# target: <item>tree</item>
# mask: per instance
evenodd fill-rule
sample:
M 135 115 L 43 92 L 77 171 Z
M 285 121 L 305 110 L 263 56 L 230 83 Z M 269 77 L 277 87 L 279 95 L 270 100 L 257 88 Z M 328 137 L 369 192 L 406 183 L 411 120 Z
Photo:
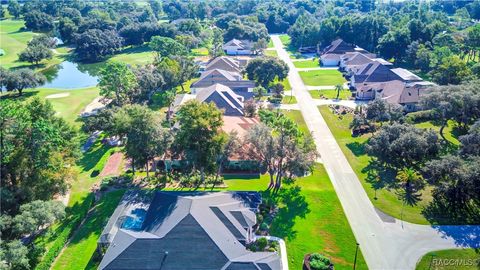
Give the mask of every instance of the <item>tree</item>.
M 22 236 L 24 235 L 31 234 L 35 235 L 41 228 L 65 217 L 65 208 L 63 204 L 59 201 L 45 201 L 37 200 L 29 203 L 24 204 L 20 206 L 20 213 L 13 218 L 13 229 L 18 236 Z
M 433 80 L 439 84 L 443 85 L 452 84 L 459 84 L 466 78 L 471 75 L 471 71 L 467 66 L 465 62 L 461 60 L 458 56 L 451 56 L 442 59 L 440 64 L 434 67 L 431 73 Z
M 425 187 L 425 182 L 421 174 L 414 170 L 410 168 L 405 168 L 399 172 L 396 176 L 396 180 L 402 185 L 402 191 L 398 193 L 404 203 L 403 207 L 405 204 L 412 206 L 416 205 L 421 198 L 421 194 L 419 192 Z M 403 208 L 402 206 L 402 217 L 403 215 Z
M 15 0 L 9 0 L 8 2 L 8 6 L 7 8 L 9 12 L 9 14 L 13 16 L 17 19 L 20 17 L 21 13 L 21 7 L 19 3 Z
M 160 72 L 155 66 L 151 65 L 146 65 L 144 66 L 138 66 L 133 69 L 136 79 L 138 85 L 138 89 L 135 94 L 133 101 L 137 103 L 141 103 L 146 101 L 151 102 L 154 94 L 160 92 L 165 84 L 165 80 Z
M 28 43 L 28 46 L 43 46 L 50 49 L 56 47 L 56 40 L 53 38 L 47 35 L 41 34 L 43 35 L 37 35 L 32 38 Z
M 28 62 L 37 64 L 38 65 L 42 60 L 46 59 L 50 59 L 54 56 L 53 55 L 52 51 L 48 48 L 42 45 L 32 45 L 34 46 L 29 46 L 23 51 L 19 54 L 19 60 Z
M 406 48 L 411 43 L 409 30 L 405 28 L 391 30 L 380 38 L 377 48 L 381 55 L 387 59 L 393 58 L 397 61 L 401 61 L 405 55 Z
M 268 188 L 276 190 L 280 189 L 283 179 L 286 178 L 292 179 L 297 176 L 299 176 L 312 169 L 317 156 L 315 145 L 311 136 L 302 134 L 299 130 L 295 122 L 279 112 L 265 111 L 261 111 L 260 116 L 262 123 L 254 126 L 249 131 L 245 138 L 246 142 L 250 146 L 248 150 L 250 158 L 259 162 L 262 167 L 270 174 L 270 182 Z
M 279 83 L 274 84 L 271 88 L 270 87 L 272 93 L 277 97 L 281 98 L 284 93 L 284 88 L 285 88 L 283 84 Z
M 242 145 L 241 144 L 239 136 L 238 138 L 238 134 L 235 130 L 229 133 L 228 132 L 227 138 L 220 154 L 217 161 L 218 165 L 218 169 L 215 178 L 214 185 L 217 181 L 217 180 L 221 174 L 224 167 L 232 156 L 234 154 L 238 152 Z
M 193 100 L 185 103 L 179 110 L 176 116 L 176 120 L 179 126 L 175 136 L 175 149 L 176 153 L 182 156 L 187 160 L 194 170 L 199 170 L 201 175 L 201 182 L 204 183 L 206 173 L 212 173 L 216 171 L 217 163 L 217 159 L 221 152 L 226 141 L 225 133 L 221 129 L 223 124 L 222 113 L 213 103 L 200 103 L 197 101 Z
M 78 143 L 76 131 L 61 118 L 56 116 L 51 104 L 36 98 L 23 102 L 17 102 L 10 100 L 0 100 L 0 155 L 1 159 L 0 172 L 2 191 L 1 203 L 2 207 L 2 213 L 16 214 L 21 204 L 37 200 L 51 200 L 54 194 L 62 194 L 67 190 L 69 183 L 75 180 L 77 175 L 74 165 L 78 155 Z
M 459 137 L 459 139 L 461 143 L 460 153 L 465 156 L 480 156 L 480 120 L 477 120 L 474 125 L 471 126 L 469 132 L 465 135 Z
M 269 84 L 277 78 L 280 82 L 288 76 L 289 68 L 286 63 L 279 59 L 272 57 L 262 57 L 260 58 L 256 58 L 248 62 L 248 63 L 245 69 L 248 79 L 257 81 L 259 84 L 265 88 L 268 88 Z
M 58 29 L 63 42 L 66 43 L 70 43 L 74 41 L 74 34 L 78 31 L 78 27 L 77 26 L 70 18 L 66 17 L 61 17 L 58 24 Z
M 150 48 L 157 53 L 159 58 L 172 56 L 175 55 L 187 55 L 187 51 L 185 47 L 180 43 L 173 39 L 168 37 L 157 36 L 153 36 L 149 44 Z
M 14 71 L 5 71 L 7 70 L 2 71 L 4 79 L 2 80 L 5 87 L 7 91 L 18 91 L 20 97 L 23 93 L 23 90 L 29 88 L 35 88 L 45 83 L 46 79 L 41 73 L 36 73 L 32 70 L 27 68 L 22 68 Z
M 172 58 L 178 63 L 180 69 L 177 77 L 179 81 L 182 91 L 183 92 L 185 92 L 184 85 L 184 83 L 196 77 L 199 71 L 199 66 L 195 63 L 193 58 L 191 57 L 180 56 L 176 56 Z
M 116 135 L 122 136 L 126 137 L 125 149 L 124 149 L 126 156 L 132 159 L 132 164 L 133 172 L 135 172 L 135 166 L 146 167 L 147 177 L 149 177 L 149 162 L 155 158 L 163 156 L 171 144 L 171 136 L 169 131 L 161 126 L 161 117 L 146 107 L 136 104 L 134 105 L 127 105 L 123 107 L 113 115 L 114 128 Z
M 400 105 L 396 104 L 391 104 L 382 99 L 376 99 L 370 102 L 366 108 L 366 119 L 374 122 L 378 122 L 391 121 L 391 122 L 396 121 L 401 121 L 403 118 L 403 109 Z
M 256 42 L 253 44 L 253 48 L 252 49 L 255 54 L 260 54 L 263 50 L 267 48 L 268 44 L 268 43 L 264 38 L 260 39 Z
M 480 118 L 480 113 L 477 105 L 480 99 L 480 89 L 476 86 L 476 82 L 471 82 L 473 83 L 461 85 L 453 85 L 432 87 L 425 95 L 421 96 L 420 102 L 423 108 L 430 110 L 435 121 L 441 123 L 440 134 L 445 141 L 447 141 L 443 133 L 444 129 L 447 125 L 449 120 L 453 120 L 457 122 L 461 128 L 467 131 L 469 125 L 474 123 L 478 119 Z
M 480 161 L 480 157 L 473 157 L 469 159 L 464 159 L 458 156 L 446 155 L 440 159 L 431 161 L 426 164 L 423 170 L 423 174 L 425 178 L 430 184 L 435 186 L 432 194 L 435 202 L 441 207 L 448 210 L 452 215 L 461 220 L 467 219 L 466 213 L 472 213 L 471 210 L 478 209 L 479 203 L 479 193 L 478 188 L 480 176 L 480 170 L 478 165 Z M 461 211 L 466 209 L 468 211 Z
M 267 93 L 266 89 L 262 86 L 261 85 L 259 86 L 255 86 L 257 87 L 253 88 L 253 92 L 256 99 L 259 100 Z
M 335 89 L 337 92 L 336 98 L 338 101 L 340 93 L 342 90 L 343 92 L 343 85 L 341 84 L 337 84 L 336 86 L 335 84 Z
M 5 244 L 4 255 L 3 253 L 2 260 L 4 259 L 6 263 L 10 269 L 29 269 L 30 267 L 28 257 L 29 252 L 27 247 L 19 240 L 15 240 Z
M 254 99 L 249 99 L 244 102 L 244 112 L 246 117 L 250 117 L 251 118 L 255 116 L 257 111 L 257 105 Z
M 32 11 L 26 14 L 25 15 L 25 26 L 29 29 L 33 30 L 34 31 L 52 31 L 54 28 L 54 18 L 51 16 L 43 12 L 37 11 Z
M 118 106 L 121 106 L 125 104 L 131 103 L 134 96 L 135 90 L 138 85 L 136 79 L 134 72 L 124 63 L 116 62 L 107 62 L 106 66 L 100 72 L 99 86 L 100 88 L 100 94 L 106 97 L 106 98 L 113 99 L 113 103 Z
M 417 169 L 428 160 L 437 156 L 440 149 L 438 138 L 435 132 L 431 130 L 420 129 L 408 124 L 393 123 L 389 125 L 384 126 L 370 138 L 365 148 L 368 154 L 374 157 L 380 162 L 395 168 L 412 168 Z
M 96 61 L 100 60 L 105 57 L 113 54 L 121 48 L 122 44 L 122 38 L 118 36 L 118 32 L 110 30 L 89 29 L 84 32 L 75 36 L 75 41 L 76 47 L 75 51 L 77 55 L 81 60 L 90 61 Z

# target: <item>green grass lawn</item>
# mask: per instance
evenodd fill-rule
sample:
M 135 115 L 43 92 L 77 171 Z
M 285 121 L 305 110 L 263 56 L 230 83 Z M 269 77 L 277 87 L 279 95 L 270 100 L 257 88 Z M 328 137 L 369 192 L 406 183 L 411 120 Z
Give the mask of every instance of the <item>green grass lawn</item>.
M 330 99 L 335 99 L 337 96 L 337 91 L 332 89 L 333 90 L 313 90 L 309 91 L 310 95 L 315 99 L 325 98 Z M 347 90 L 341 90 L 340 92 L 339 99 L 342 100 L 346 100 L 353 96 L 352 95 L 351 91 Z
M 84 223 L 73 236 L 70 242 L 60 255 L 51 269 L 85 269 L 89 262 L 97 247 L 97 242 L 103 229 L 111 215 L 117 206 L 125 190 L 118 190 L 112 192 L 106 193 L 96 205 L 93 210 L 88 216 Z
M 207 48 L 201 47 L 203 48 L 198 48 L 192 49 L 191 55 L 192 54 L 194 56 L 208 56 L 209 54 L 209 52 Z
M 283 96 L 281 103 L 284 104 L 296 104 L 297 102 L 296 98 L 294 97 L 296 96 L 292 96 L 288 95 L 287 96 Z
M 264 50 L 264 54 L 267 56 L 278 57 L 278 54 L 276 50 Z
M 395 190 L 379 189 L 376 192 L 371 183 L 367 182 L 367 173 L 364 169 L 368 167 L 370 157 L 364 151 L 364 147 L 369 135 L 364 135 L 360 137 L 352 137 L 349 125 L 353 117 L 352 115 L 344 115 L 340 118 L 339 116 L 333 114 L 327 106 L 320 106 L 319 109 L 335 138 L 350 164 L 360 180 L 367 194 L 374 205 L 382 211 L 396 218 L 402 219 L 409 222 L 420 224 L 430 224 L 421 211 L 431 202 L 431 187 L 427 186 L 422 193 L 422 199 L 416 206 L 405 206 L 401 216 L 403 204 L 401 200 L 399 199 Z M 422 123 L 415 126 L 422 128 L 432 128 L 438 131 L 439 127 L 435 127 L 430 123 Z M 452 129 L 449 125 L 445 130 L 446 137 L 454 139 L 452 133 Z
M 282 114 L 283 113 L 288 117 L 295 121 L 297 124 L 301 132 L 302 131 L 304 133 L 310 133 L 310 132 L 307 126 L 301 113 L 301 111 L 297 110 L 292 110 L 286 111 L 288 110 L 282 110 Z
M 24 20 L 5 19 L 0 21 L 0 49 L 5 50 L 5 55 L 0 56 L 0 60 L 1 66 L 6 68 L 27 67 L 33 66 L 31 63 L 18 61 L 18 54 L 26 48 L 28 43 L 33 37 L 35 34 L 34 32 L 21 30 L 24 26 Z M 42 61 L 36 68 L 42 69 L 61 62 L 65 59 L 66 55 L 62 54 L 54 54 L 53 59 Z
M 418 263 L 416 267 L 417 270 L 478 270 L 480 261 L 480 253 L 478 253 L 473 249 L 452 249 L 450 250 L 443 250 L 431 252 L 426 254 L 422 258 Z M 445 259 L 446 261 L 455 260 L 452 262 L 459 262 L 462 264 L 456 265 L 451 265 L 449 266 L 443 263 Z
M 271 38 L 268 43 L 267 48 L 274 48 L 273 40 Z
M 319 63 L 317 58 L 314 58 L 310 60 L 294 61 L 293 62 L 294 66 L 297 68 L 313 68 L 320 67 Z
M 154 59 L 154 54 L 147 44 L 139 46 L 132 46 L 124 48 L 122 51 L 108 59 L 110 61 L 114 61 L 121 62 L 133 65 L 142 65 L 152 63 Z
M 449 121 L 447 126 L 445 127 L 444 132 L 445 138 L 455 146 L 459 146 L 460 144 L 460 140 L 459 142 L 458 137 L 455 133 L 454 125 L 453 121 Z M 438 132 L 439 133 L 441 127 L 429 121 L 430 122 L 416 123 L 415 126 L 419 128 L 432 129 Z
M 279 35 L 279 38 L 282 43 L 285 46 L 283 47 L 288 47 L 290 45 L 291 39 L 289 35 L 287 34 L 281 34 L 283 35 Z
M 305 85 L 312 86 L 332 86 L 345 83 L 346 81 L 338 70 L 328 69 L 322 70 L 300 71 L 299 73 Z

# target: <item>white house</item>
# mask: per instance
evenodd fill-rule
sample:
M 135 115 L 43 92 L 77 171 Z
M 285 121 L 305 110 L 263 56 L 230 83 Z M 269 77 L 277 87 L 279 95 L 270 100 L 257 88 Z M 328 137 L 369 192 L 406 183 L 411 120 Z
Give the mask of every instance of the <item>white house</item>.
M 253 42 L 246 40 L 241 40 L 233 39 L 223 45 L 223 49 L 226 55 L 250 55 L 254 54 L 254 51 L 252 50 L 253 46 Z

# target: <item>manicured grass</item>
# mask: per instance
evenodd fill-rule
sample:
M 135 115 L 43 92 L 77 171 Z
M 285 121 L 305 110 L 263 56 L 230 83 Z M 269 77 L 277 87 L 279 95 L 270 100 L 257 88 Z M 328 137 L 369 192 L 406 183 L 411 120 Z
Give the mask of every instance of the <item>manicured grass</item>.
M 72 238 L 70 242 L 59 257 L 51 269 L 84 269 L 88 264 L 97 247 L 97 241 L 103 229 L 111 215 L 117 206 L 124 193 L 124 190 L 119 190 L 107 193 L 106 193 L 94 208 L 85 221 Z
M 182 90 L 181 86 L 178 86 L 176 90 L 177 90 L 178 93 L 190 93 L 191 91 L 190 86 L 191 88 L 192 83 L 193 83 L 198 80 L 198 78 L 194 78 L 192 79 L 191 79 L 183 84 L 183 86 L 184 90 Z
M 109 61 L 114 61 L 121 62 L 133 65 L 142 65 L 152 63 L 154 59 L 154 54 L 150 48 L 146 45 L 139 46 L 134 46 L 128 47 L 124 49 L 119 53 L 109 58 Z
M 309 176 L 297 179 L 294 185 L 285 185 L 279 196 L 286 198 L 287 206 L 279 211 L 278 215 L 271 228 L 271 235 L 282 237 L 286 242 L 289 266 L 290 269 L 302 269 L 303 258 L 307 253 L 318 252 L 330 257 L 335 265 L 335 269 L 352 269 L 356 245 L 356 241 L 342 207 L 334 189 L 323 166 L 317 165 L 314 172 Z M 360 251 L 357 260 L 357 269 L 367 269 L 366 265 Z M 301 218 L 301 214 L 305 214 L 305 218 Z
M 317 58 L 314 58 L 310 60 L 294 61 L 293 62 L 294 66 L 297 68 L 313 68 L 320 67 L 319 63 Z
M 453 121 L 449 121 L 448 126 L 445 127 L 443 132 L 445 136 L 446 139 L 454 145 L 459 146 L 460 142 L 457 137 L 454 133 L 454 125 Z M 438 134 L 441 127 L 441 126 L 435 124 L 431 122 L 422 122 L 424 123 L 419 123 L 415 124 L 416 127 L 428 129 L 432 129 L 438 132 Z
M 480 259 L 480 253 L 478 253 L 473 249 L 453 249 L 449 250 L 443 250 L 431 252 L 426 254 L 422 258 L 418 263 L 416 267 L 417 270 L 475 270 L 479 269 Z
M 296 98 L 294 97 L 296 96 L 292 96 L 288 95 L 289 96 L 283 96 L 282 101 L 281 103 L 284 104 L 296 104 L 297 102 Z
M 28 67 L 33 66 L 31 63 L 18 61 L 18 54 L 26 48 L 28 41 L 30 41 L 36 33 L 29 31 L 22 30 L 25 21 L 21 20 L 5 19 L 0 21 L 0 49 L 5 50 L 5 55 L 0 56 L 0 60 L 1 66 L 6 68 L 23 67 Z M 37 66 L 34 68 L 45 68 L 51 65 L 57 64 L 63 61 L 66 55 L 60 54 L 61 55 L 54 54 L 52 59 L 43 61 Z
M 264 54 L 267 56 L 278 57 L 278 54 L 276 50 L 264 50 Z
M 379 189 L 376 192 L 371 183 L 367 182 L 368 168 L 370 157 L 364 151 L 364 147 L 369 135 L 364 135 L 360 137 L 352 137 L 349 125 L 353 117 L 352 115 L 343 115 L 341 118 L 333 114 L 327 106 L 320 106 L 319 110 L 327 123 L 336 140 L 359 179 L 371 201 L 380 210 L 396 218 L 410 222 L 420 224 L 430 224 L 421 212 L 431 201 L 431 187 L 427 187 L 422 193 L 422 199 L 416 206 L 404 206 L 403 213 L 401 216 L 403 204 L 399 199 L 395 190 Z
M 333 86 L 338 84 L 342 84 L 346 82 L 342 75 L 338 70 L 328 69 L 321 70 L 301 71 L 299 73 L 304 83 L 309 86 Z
M 192 55 L 195 56 L 208 56 L 209 54 L 209 52 L 207 48 L 201 47 L 203 48 L 200 48 L 192 49 Z
M 271 38 L 268 43 L 267 48 L 274 48 L 273 40 Z
M 287 34 L 281 34 L 283 35 L 279 35 L 279 38 L 282 43 L 285 46 L 283 47 L 288 47 L 290 44 L 291 40 L 289 35 Z
M 315 99 L 325 98 L 330 99 L 336 99 L 337 95 L 337 91 L 332 89 L 333 90 L 313 90 L 309 91 L 310 95 Z M 341 90 L 340 92 L 339 99 L 342 100 L 346 100 L 353 96 L 352 95 L 351 91 L 347 90 Z
M 301 113 L 301 111 L 297 110 L 292 110 L 286 111 L 288 110 L 282 110 L 282 114 L 283 113 L 288 117 L 295 121 L 297 124 L 301 132 L 302 131 L 304 133 L 310 133 L 310 132 L 307 126 Z

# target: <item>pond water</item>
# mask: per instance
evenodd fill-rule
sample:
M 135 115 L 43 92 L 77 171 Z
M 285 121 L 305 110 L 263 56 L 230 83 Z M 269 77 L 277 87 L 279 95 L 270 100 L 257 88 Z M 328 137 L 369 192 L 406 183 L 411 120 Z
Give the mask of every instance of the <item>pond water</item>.
M 52 88 L 71 89 L 91 87 L 97 85 L 98 81 L 98 77 L 96 76 L 98 73 L 98 68 L 95 66 L 80 64 L 68 61 L 65 61 L 60 64 L 51 67 L 47 69 L 42 72 L 47 78 L 47 82 L 40 87 L 45 88 Z

